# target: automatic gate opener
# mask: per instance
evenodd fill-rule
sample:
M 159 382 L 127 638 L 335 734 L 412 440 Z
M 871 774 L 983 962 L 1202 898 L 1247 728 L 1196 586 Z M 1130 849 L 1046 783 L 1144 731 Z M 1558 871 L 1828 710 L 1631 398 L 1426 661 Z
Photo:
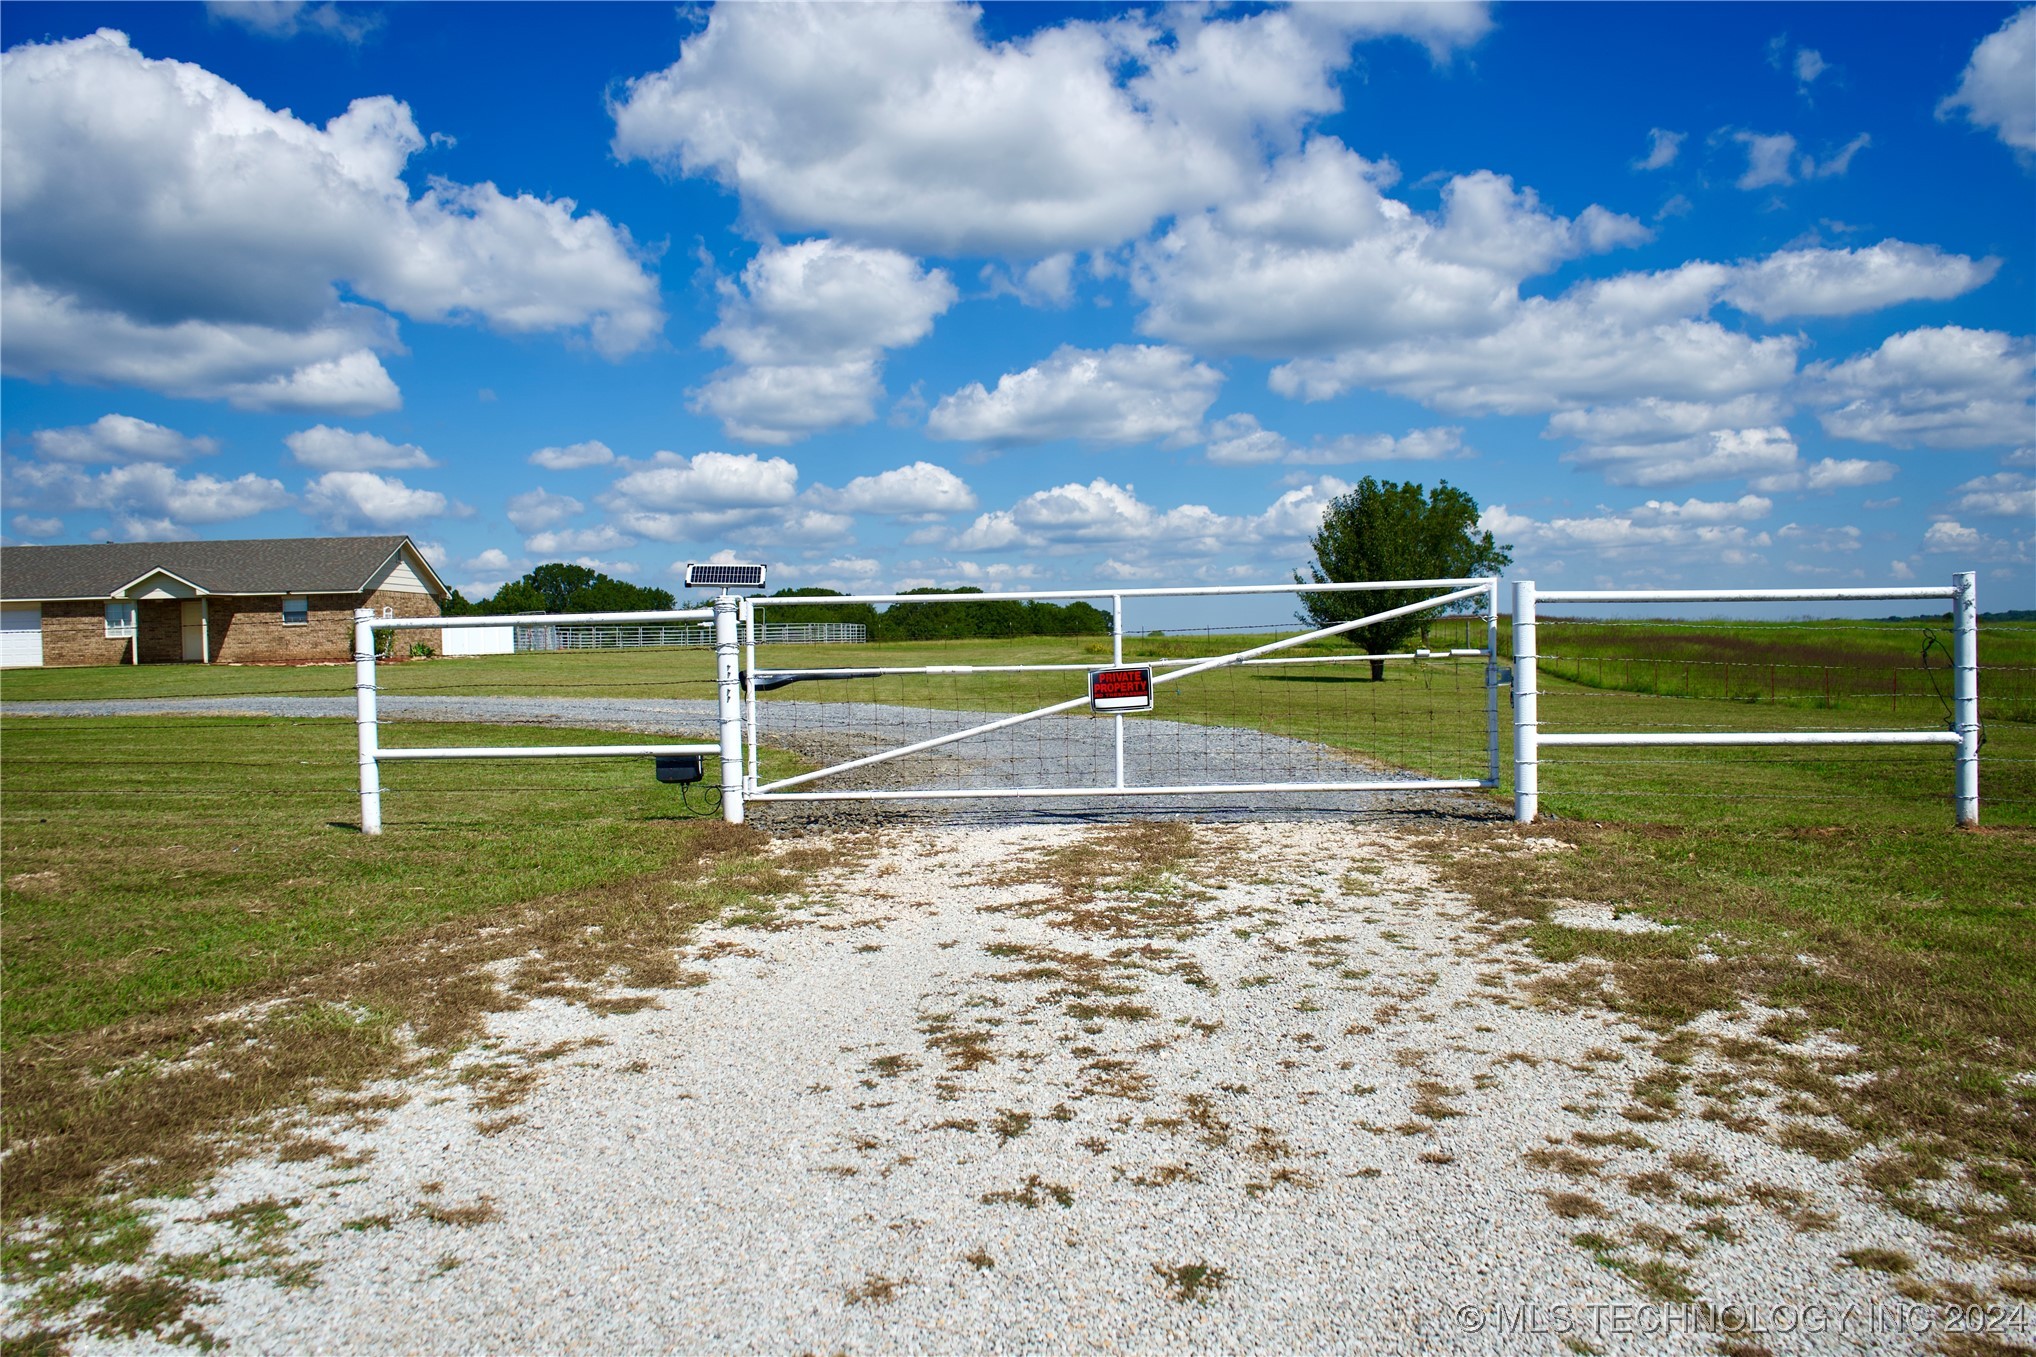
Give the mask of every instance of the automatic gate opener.
M 816 674 L 795 674 L 773 675 L 755 680 L 754 691 L 766 691 L 784 687 L 802 681 L 872 678 L 881 676 L 881 671 L 847 671 Z M 743 671 L 738 676 L 740 682 L 747 687 L 749 680 L 749 672 Z

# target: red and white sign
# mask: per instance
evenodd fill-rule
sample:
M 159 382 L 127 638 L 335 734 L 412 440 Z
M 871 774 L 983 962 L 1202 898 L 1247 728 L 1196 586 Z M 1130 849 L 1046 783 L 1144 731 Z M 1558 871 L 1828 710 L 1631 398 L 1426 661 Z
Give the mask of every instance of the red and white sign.
M 1152 670 L 1150 666 L 1100 668 L 1090 672 L 1090 697 L 1092 712 L 1099 714 L 1118 714 L 1153 710 Z

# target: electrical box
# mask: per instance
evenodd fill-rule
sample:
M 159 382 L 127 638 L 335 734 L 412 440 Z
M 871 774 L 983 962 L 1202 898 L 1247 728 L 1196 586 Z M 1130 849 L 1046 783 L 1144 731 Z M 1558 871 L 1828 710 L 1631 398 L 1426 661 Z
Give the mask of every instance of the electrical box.
M 700 782 L 703 778 L 703 756 L 696 754 L 686 755 L 660 755 L 655 758 L 656 779 L 662 783 L 687 784 Z

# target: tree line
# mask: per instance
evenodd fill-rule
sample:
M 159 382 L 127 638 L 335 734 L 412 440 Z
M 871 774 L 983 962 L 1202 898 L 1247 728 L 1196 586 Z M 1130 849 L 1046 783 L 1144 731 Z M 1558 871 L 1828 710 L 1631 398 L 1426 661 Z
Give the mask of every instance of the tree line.
M 914 641 L 1109 634 L 1110 615 L 1080 600 L 1066 605 L 987 595 L 977 587 L 927 588 L 900 591 L 908 595 L 966 594 L 979 597 L 963 602 L 938 603 L 898 602 L 881 609 L 867 603 L 815 604 L 780 610 L 774 620 L 788 623 L 840 623 L 865 625 L 871 642 Z M 821 588 L 782 589 L 769 597 L 842 598 L 838 591 Z
M 983 595 L 979 588 L 954 589 L 926 588 L 904 591 L 909 594 L 959 593 L 982 596 L 979 601 L 940 604 L 899 602 L 881 610 L 867 603 L 820 604 L 782 610 L 776 621 L 863 624 L 872 642 L 1109 634 L 1110 615 L 1082 601 L 1064 605 Z M 672 591 L 617 580 L 591 568 L 554 561 L 537 567 L 518 579 L 504 584 L 490 597 L 468 601 L 456 589 L 442 609 L 447 616 L 654 611 L 678 607 Z M 837 591 L 821 588 L 781 589 L 770 597 L 846 597 Z

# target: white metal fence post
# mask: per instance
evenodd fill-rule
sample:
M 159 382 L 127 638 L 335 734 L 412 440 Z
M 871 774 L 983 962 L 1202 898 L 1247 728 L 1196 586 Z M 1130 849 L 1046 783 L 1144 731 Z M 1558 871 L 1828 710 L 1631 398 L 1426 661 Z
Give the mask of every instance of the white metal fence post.
M 356 710 L 362 833 L 378 836 L 382 829 L 378 759 L 378 716 L 373 631 L 374 609 L 360 608 L 354 612 L 354 650 L 356 669 Z
M 723 817 L 730 823 L 742 823 L 744 818 L 743 786 L 742 711 L 738 623 L 740 599 L 724 593 L 713 602 L 717 664 L 720 765 Z
M 1538 814 L 1538 704 L 1535 582 L 1531 580 L 1515 581 L 1513 607 L 1514 701 L 1515 822 L 1530 825 Z
M 1979 826 L 1979 751 L 1981 734 L 1978 699 L 1976 574 L 1972 572 L 1954 573 L 1953 727 L 1959 738 L 1956 757 L 1955 788 L 1957 824 L 1965 829 Z
M 1497 621 L 1500 581 L 1494 576 L 1485 603 L 1485 619 L 1487 624 L 1485 681 L 1487 689 L 1488 779 L 1495 789 L 1500 782 L 1500 759 L 1498 693 L 1499 686 L 1498 633 Z
M 1113 594 L 1112 603 L 1113 664 L 1123 664 L 1123 598 L 1121 594 Z M 1121 789 L 1125 786 L 1124 716 L 1120 713 L 1114 717 L 1115 753 L 1115 786 Z
M 754 789 L 758 781 L 759 750 L 757 736 L 756 659 L 757 625 L 753 600 L 744 599 L 740 615 L 744 639 L 744 664 L 742 670 L 746 687 L 744 695 L 746 722 L 747 763 L 743 783 L 745 794 Z

